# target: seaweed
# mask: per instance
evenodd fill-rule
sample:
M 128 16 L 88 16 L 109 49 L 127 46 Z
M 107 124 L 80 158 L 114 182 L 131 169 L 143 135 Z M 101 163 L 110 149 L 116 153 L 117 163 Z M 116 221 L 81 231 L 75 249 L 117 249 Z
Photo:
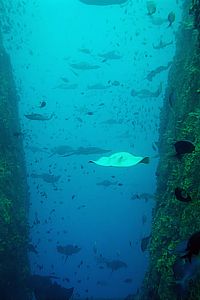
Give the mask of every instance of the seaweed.
M 173 273 L 173 266 L 177 258 L 177 255 L 174 250 L 181 241 L 186 239 L 192 234 L 200 229 L 200 207 L 199 203 L 200 199 L 200 188 L 199 184 L 200 180 L 200 101 L 200 52 L 199 48 L 200 24 L 200 1 L 192 1 L 192 8 L 188 0 L 184 3 L 184 9 L 183 20 L 177 36 L 177 48 L 175 57 L 169 73 L 168 82 L 168 90 L 176 90 L 176 98 L 172 108 L 168 102 L 168 93 L 166 93 L 163 106 L 160 117 L 159 143 L 160 159 L 156 173 L 157 179 L 156 206 L 154 210 L 152 232 L 152 236 L 149 247 L 150 257 L 149 267 L 145 276 L 139 299 L 143 300 L 152 299 L 172 300 L 179 299 L 175 286 L 176 285 Z M 180 160 L 173 156 L 174 151 L 173 146 L 174 142 L 181 139 L 185 139 L 190 140 L 195 143 L 195 150 L 193 153 L 184 155 Z M 188 204 L 177 201 L 174 195 L 174 189 L 179 186 L 190 193 L 192 201 Z M 200 279 L 198 276 L 195 281 L 190 283 L 189 295 L 187 296 L 187 300 L 200 299 Z

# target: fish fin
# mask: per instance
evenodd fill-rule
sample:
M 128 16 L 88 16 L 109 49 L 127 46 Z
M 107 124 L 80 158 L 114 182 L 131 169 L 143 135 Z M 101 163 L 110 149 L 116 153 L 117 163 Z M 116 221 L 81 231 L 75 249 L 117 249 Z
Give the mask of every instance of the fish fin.
M 150 162 L 150 158 L 148 157 L 144 157 L 140 162 L 140 163 L 149 164 Z
M 69 154 L 62 155 L 62 157 L 67 157 L 75 154 L 75 152 L 73 152 Z

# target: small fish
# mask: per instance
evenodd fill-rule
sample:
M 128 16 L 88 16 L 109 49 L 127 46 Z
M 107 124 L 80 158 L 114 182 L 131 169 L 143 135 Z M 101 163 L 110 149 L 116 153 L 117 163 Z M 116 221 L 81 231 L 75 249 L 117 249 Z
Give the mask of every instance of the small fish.
M 175 20 L 175 14 L 172 10 L 168 15 L 168 19 L 169 23 L 168 27 L 171 27 L 172 23 L 173 24 Z
M 154 1 L 147 1 L 146 8 L 147 6 L 148 15 L 151 16 L 155 13 L 157 9 L 156 10 L 156 5 Z
M 53 113 L 49 116 L 40 114 L 32 113 L 30 114 L 23 115 L 28 119 L 31 120 L 45 121 L 50 120 L 52 119 L 54 115 Z
M 28 251 L 33 253 L 38 254 L 38 251 L 36 250 L 36 246 L 35 246 L 32 244 L 28 244 Z
M 109 268 L 113 271 L 116 271 L 122 268 L 126 268 L 128 267 L 126 263 L 120 260 L 113 260 L 109 261 L 106 261 L 105 263 L 107 268 Z
M 179 140 L 181 141 L 177 141 L 174 145 L 176 153 L 179 156 L 184 154 L 193 153 L 191 152 L 195 151 L 195 146 L 191 141 L 185 140 Z
M 90 90 L 96 90 L 94 89 L 102 90 L 110 88 L 110 86 L 101 84 L 102 83 L 98 83 L 93 85 L 89 85 L 86 87 Z
M 74 69 L 81 70 L 91 70 L 98 69 L 101 67 L 98 65 L 93 65 L 86 62 L 82 62 L 78 63 L 73 63 L 69 65 Z
M 61 80 L 66 83 L 70 82 L 69 81 L 66 77 L 61 77 Z
M 185 250 L 186 254 L 180 257 L 183 258 L 188 259 L 189 263 L 190 261 L 191 263 L 193 255 L 194 256 L 197 256 L 199 254 L 200 250 L 200 231 L 197 232 L 193 234 L 192 234 L 187 243 L 187 246 Z
M 127 283 L 132 283 L 134 281 L 130 278 L 127 278 L 122 282 Z
M 108 187 L 112 185 L 116 185 L 117 184 L 116 180 L 115 182 L 112 182 L 108 180 L 104 180 L 95 184 L 97 185 L 107 187 Z
M 91 50 L 87 48 L 80 48 L 79 51 L 85 54 L 91 54 Z
M 174 289 L 178 297 L 177 299 L 189 299 L 190 286 L 190 282 L 194 280 L 198 276 L 199 272 L 200 265 L 200 261 L 199 257 L 194 257 L 191 262 L 178 259 L 174 264 L 173 267 L 173 271 L 175 279 L 176 284 Z
M 184 202 L 189 202 L 193 199 L 191 199 L 190 195 L 189 195 L 182 189 L 178 187 L 175 189 L 175 195 L 177 200 Z
M 154 45 L 153 43 L 153 48 L 157 50 L 162 49 L 168 46 L 173 44 L 173 41 L 167 42 L 163 42 L 161 39 L 159 43 L 160 44 Z
M 140 244 L 142 252 L 146 251 L 151 237 L 151 236 L 151 235 L 144 238 L 142 238 L 141 242 L 141 246 Z
M 40 108 L 44 108 L 46 105 L 46 101 L 41 101 L 39 107 Z
M 104 62 L 108 60 L 112 60 L 121 59 L 122 57 L 122 56 L 118 54 L 114 51 L 110 51 L 102 54 L 98 54 L 100 55 L 98 56 L 104 59 Z

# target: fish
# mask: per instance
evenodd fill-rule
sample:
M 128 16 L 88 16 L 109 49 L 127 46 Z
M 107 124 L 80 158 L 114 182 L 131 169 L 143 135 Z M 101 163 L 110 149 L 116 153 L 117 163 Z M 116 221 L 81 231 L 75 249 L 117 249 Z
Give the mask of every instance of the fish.
M 119 153 L 115 153 L 110 156 L 106 157 L 102 157 L 97 160 L 91 160 L 88 162 L 93 163 L 94 163 L 101 166 L 110 167 L 130 167 L 136 165 L 140 163 L 148 164 L 150 160 L 149 157 L 138 157 L 131 154 L 127 152 L 117 152 Z
M 50 116 L 46 115 L 39 114 L 35 113 L 30 113 L 32 114 L 28 114 L 24 115 L 27 119 L 32 120 L 44 121 L 51 120 L 53 118 L 54 114 L 53 112 Z
M 182 155 L 186 154 L 191 153 L 194 151 L 195 151 L 195 146 L 191 141 L 187 140 L 179 140 L 181 141 L 177 141 L 174 145 L 176 153 L 179 157 Z
M 172 10 L 168 15 L 168 19 L 169 23 L 168 27 L 171 27 L 175 20 L 175 14 Z
M 154 199 L 154 195 L 149 193 L 143 193 L 139 194 L 134 194 L 131 196 L 131 200 L 142 199 L 146 200 L 153 199 Z
M 152 98 L 156 97 L 155 98 L 159 97 L 162 92 L 162 83 L 160 83 L 160 84 L 157 89 L 157 90 L 153 92 L 149 90 L 145 89 L 139 90 L 140 91 L 135 91 L 133 88 L 131 91 L 131 96 L 135 97 L 136 96 L 140 98 Z
M 34 295 L 36 300 L 42 300 L 46 299 L 51 300 L 68 300 L 72 297 L 74 289 L 75 288 L 70 288 L 68 289 L 63 287 L 55 282 L 52 282 L 51 279 L 57 279 L 57 277 L 53 276 L 49 276 L 31 275 L 27 280 L 27 287 L 34 292 Z
M 74 155 L 86 155 L 97 154 L 101 154 L 106 153 L 112 151 L 110 150 L 104 149 L 96 147 L 79 147 L 70 154 L 64 155 L 64 157 Z
M 177 200 L 184 202 L 188 202 L 192 201 L 192 200 L 189 194 L 188 194 L 182 189 L 178 187 L 175 189 L 175 196 Z
M 103 287 L 104 286 L 108 286 L 108 282 L 103 280 L 99 280 L 99 282 L 98 280 L 96 284 Z
M 165 66 L 160 66 L 158 67 L 154 70 L 149 73 L 146 78 L 148 81 L 152 81 L 153 77 L 154 77 L 158 74 L 162 72 L 167 70 L 172 64 L 172 62 L 170 62 Z
M 46 101 L 41 101 L 40 104 L 39 108 L 44 108 L 46 105 Z
M 69 81 L 69 79 L 65 77 L 61 77 L 61 80 L 66 83 L 70 82 Z
M 44 180 L 45 182 L 54 184 L 54 183 L 58 182 L 61 176 L 60 175 L 56 176 L 52 174 L 45 173 L 41 174 L 37 174 L 33 173 L 31 175 L 32 178 L 40 178 Z
M 89 85 L 86 87 L 90 90 L 94 90 L 97 89 L 102 90 L 110 88 L 110 86 L 101 84 L 102 83 L 98 83 L 93 85 Z
M 167 42 L 163 42 L 161 39 L 160 42 L 156 45 L 153 44 L 153 48 L 157 50 L 163 49 L 164 48 L 168 46 L 173 44 L 173 41 Z
M 33 253 L 38 254 L 38 251 L 36 249 L 37 247 L 36 246 L 32 244 L 28 244 L 28 251 Z
M 107 187 L 111 186 L 112 185 L 116 185 L 117 183 L 117 181 L 113 182 L 112 182 L 108 180 L 106 180 L 96 183 L 96 185 Z
M 151 235 L 143 238 L 142 238 L 140 246 L 141 246 L 141 248 L 142 252 L 146 251 L 151 237 Z
M 110 51 L 102 54 L 97 55 L 105 60 L 103 61 L 112 60 L 121 59 L 122 57 L 122 56 L 118 54 L 114 51 Z
M 181 259 L 176 260 L 173 266 L 173 272 L 175 280 L 175 289 L 174 289 L 177 295 L 180 299 L 188 299 L 190 288 L 189 284 L 191 280 L 195 279 L 199 273 L 200 269 L 200 258 L 198 257 L 194 257 L 191 262 L 187 261 L 179 260 Z
M 132 283 L 133 282 L 132 278 L 127 278 L 122 282 L 127 283 Z
M 42 148 L 35 146 L 28 146 L 28 150 L 29 149 L 34 153 L 40 152 L 47 153 L 49 152 L 44 148 Z
M 81 48 L 77 50 L 79 50 L 79 51 L 85 54 L 91 54 L 91 50 L 87 48 Z
M 76 89 L 78 86 L 79 85 L 75 83 L 73 84 L 64 83 L 60 84 L 53 88 L 56 89 L 66 89 L 64 90 Z
M 70 64 L 71 67 L 78 70 L 91 70 L 98 69 L 101 67 L 98 65 L 93 65 L 86 62 L 81 62 L 79 63 L 74 63 Z
M 188 239 L 186 249 L 185 247 L 185 251 L 186 253 L 180 257 L 186 259 L 190 262 L 191 262 L 193 257 L 198 255 L 200 251 L 200 231 L 198 231 L 191 235 L 192 236 Z
M 66 261 L 68 257 L 81 251 L 81 248 L 76 245 L 68 244 L 70 245 L 63 246 L 59 245 L 58 247 L 57 245 L 57 251 L 61 254 L 65 255 L 66 257 Z
M 129 1 L 130 0 L 78 0 L 81 2 L 85 4 L 92 5 L 100 6 L 113 5 L 118 5 L 123 4 Z
M 107 268 L 111 269 L 113 271 L 111 272 L 116 271 L 122 268 L 127 268 L 127 264 L 124 262 L 120 260 L 113 260 L 109 261 L 106 261 L 105 263 Z
M 59 145 L 61 146 L 57 146 L 51 149 L 52 154 L 48 157 L 50 157 L 57 154 L 58 155 L 62 156 L 66 154 L 68 154 L 74 152 L 74 150 L 71 146 L 65 145 Z
M 114 86 L 119 86 L 120 84 L 121 83 L 117 80 L 113 80 L 115 81 L 110 81 L 111 85 Z
M 155 13 L 157 9 L 156 10 L 156 5 L 154 1 L 147 1 L 146 5 L 149 17 L 150 16 L 151 16 Z

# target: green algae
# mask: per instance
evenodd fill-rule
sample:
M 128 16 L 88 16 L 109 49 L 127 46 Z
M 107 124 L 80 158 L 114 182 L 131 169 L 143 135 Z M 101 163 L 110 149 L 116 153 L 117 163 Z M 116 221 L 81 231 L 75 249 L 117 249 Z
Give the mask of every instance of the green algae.
M 20 130 L 18 114 L 18 98 L 15 87 L 9 58 L 4 49 L 2 43 L 2 39 L 0 34 L 0 130 L 1 134 L 0 145 L 0 299 L 30 300 L 29 292 L 26 290 L 25 281 L 29 273 L 29 265 L 27 252 L 28 238 L 28 226 L 27 222 L 28 206 L 28 190 L 26 180 L 26 172 L 23 153 L 22 141 L 13 136 L 13 132 Z
M 173 274 L 173 265 L 178 256 L 172 252 L 181 241 L 186 239 L 193 233 L 200 230 L 200 170 L 200 92 L 200 64 L 199 35 L 193 28 L 200 30 L 200 24 L 196 22 L 200 19 L 200 1 L 193 1 L 192 6 L 192 13 L 188 16 L 188 12 L 191 8 L 187 0 L 184 7 L 185 11 L 182 25 L 179 31 L 177 49 L 173 64 L 169 74 L 168 82 L 169 90 L 175 87 L 176 93 L 176 99 L 172 109 L 169 105 L 167 93 L 164 101 L 164 105 L 161 113 L 160 136 L 159 142 L 160 158 L 156 174 L 157 178 L 156 205 L 153 218 L 152 237 L 149 247 L 150 257 L 150 264 L 143 283 L 143 287 L 139 299 L 144 300 L 152 299 L 169 300 L 173 300 L 178 299 L 175 290 L 175 280 Z M 179 160 L 173 157 L 174 150 L 173 145 L 175 140 L 186 139 L 195 142 L 195 152 L 185 155 Z M 174 190 L 178 185 L 189 193 L 192 199 L 191 203 L 183 203 L 176 200 Z M 187 300 L 200 299 L 200 278 L 198 278 L 190 284 L 190 293 Z M 193 26 L 191 26 L 191 19 L 192 18 Z

